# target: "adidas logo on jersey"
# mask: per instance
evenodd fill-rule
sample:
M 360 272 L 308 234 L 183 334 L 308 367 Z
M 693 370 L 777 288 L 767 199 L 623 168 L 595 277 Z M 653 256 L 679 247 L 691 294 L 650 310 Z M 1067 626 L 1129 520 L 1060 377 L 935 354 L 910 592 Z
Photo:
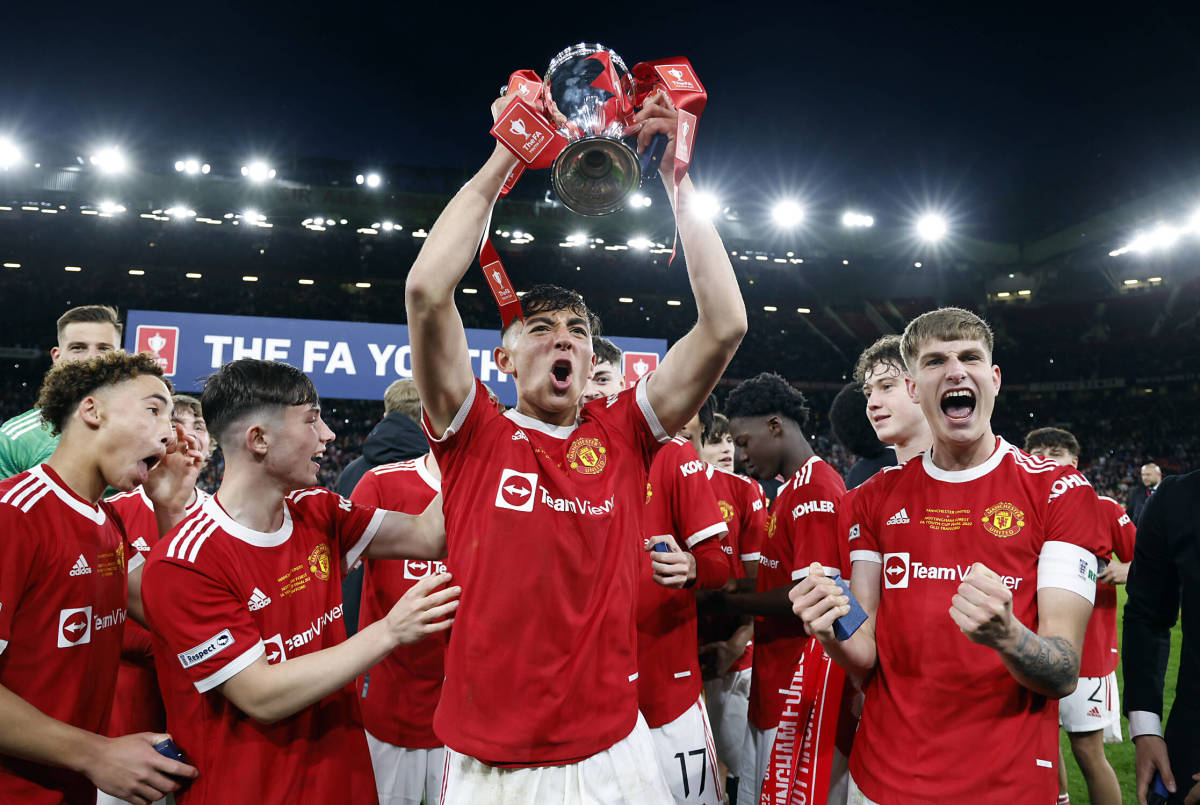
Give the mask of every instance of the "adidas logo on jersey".
M 1100 712 L 1096 706 L 1093 706 L 1088 712 L 1086 716 L 1096 718 L 1101 718 L 1102 716 Z
M 135 549 L 142 553 L 150 552 L 151 548 L 143 537 L 139 537 L 131 544 Z
M 261 609 L 270 604 L 272 599 L 263 593 L 259 588 L 255 587 L 247 604 L 250 611 L 256 611 Z
M 904 507 L 901 510 L 896 513 L 887 521 L 886 525 L 910 524 L 910 520 Z
M 81 553 L 73 566 L 69 575 L 73 577 L 90 574 L 92 571 L 85 558 Z
M 529 441 L 528 437 L 523 430 L 519 429 L 513 433 L 512 438 L 513 441 L 522 440 Z

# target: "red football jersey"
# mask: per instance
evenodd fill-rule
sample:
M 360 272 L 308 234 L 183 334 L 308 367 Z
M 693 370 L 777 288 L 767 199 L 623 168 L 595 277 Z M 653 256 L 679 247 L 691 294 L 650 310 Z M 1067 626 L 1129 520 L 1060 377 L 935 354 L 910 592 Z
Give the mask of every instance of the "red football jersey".
M 756 589 L 761 592 L 787 586 L 806 577 L 811 562 L 819 562 L 829 574 L 838 573 L 837 508 L 846 488 L 838 473 L 819 457 L 813 456 L 789 479 L 780 486 L 769 516 L 766 535 L 761 547 Z M 761 731 L 778 726 L 785 699 L 784 691 L 788 689 L 805 643 L 809 639 L 799 618 L 755 617 L 754 650 L 748 720 Z
M 721 537 L 721 546 L 729 558 L 734 579 L 747 578 L 745 562 L 757 563 L 768 520 L 768 505 L 760 485 L 751 479 L 709 464 L 707 474 L 728 531 Z M 736 616 L 707 616 L 700 619 L 700 644 L 729 639 L 742 621 Z M 730 668 L 730 672 L 740 671 L 751 667 L 753 651 L 749 643 L 746 649 Z
M 354 564 L 372 538 L 385 512 L 354 504 L 327 490 L 315 488 L 293 493 L 285 500 L 283 524 L 273 533 L 259 533 L 235 522 L 213 497 L 153 547 L 142 582 L 143 601 L 151 629 L 156 666 L 166 706 L 168 731 L 201 775 L 176 798 L 182 803 L 259 804 L 265 802 L 376 802 L 376 789 L 353 682 L 299 713 L 272 724 L 261 724 L 241 711 L 217 688 L 265 654 L 272 665 L 335 645 L 345 639 L 341 584 L 346 569 Z
M 1088 624 L 1082 651 L 1079 675 L 1083 677 L 1103 677 L 1114 671 L 1118 665 L 1119 651 L 1117 628 L 1117 591 L 1113 584 L 1097 583 L 1093 612 Z M 1137 529 L 1121 504 L 1110 497 L 1099 496 L 1103 520 L 1111 527 L 1111 544 L 1118 559 L 1124 562 L 1132 561 Z
M 0 482 L 0 684 L 49 716 L 90 732 L 103 733 L 108 724 L 126 614 L 126 575 L 145 561 L 128 544 L 119 519 L 103 501 L 97 506 L 76 495 L 48 465 L 42 464 Z M 38 805 L 95 802 L 95 787 L 81 774 L 0 755 L 0 802 Z
M 441 692 L 448 632 L 440 632 L 413 644 L 398 646 L 390 655 L 364 675 L 359 681 L 360 703 L 365 727 L 375 738 L 393 745 L 411 749 L 439 747 L 441 743 L 433 732 L 433 717 Z M 422 458 L 382 465 L 367 472 L 352 491 L 351 500 L 364 505 L 413 514 L 421 513 L 440 490 L 440 481 L 431 475 Z M 360 622 L 365 625 L 384 617 L 400 597 L 422 578 L 444 572 L 445 566 L 441 561 L 407 560 L 367 560 L 363 586 Z
M 112 714 L 106 734 L 113 737 L 139 732 L 163 732 L 166 728 L 166 715 L 155 669 L 149 631 L 135 621 L 129 620 L 125 626 Z M 135 490 L 107 498 L 106 503 L 119 515 L 131 545 L 143 558 L 147 558 L 153 545 L 158 542 L 158 527 L 152 503 L 140 485 Z M 195 500 L 187 507 L 185 517 L 198 509 L 209 495 L 197 487 Z
M 638 592 L 638 678 L 639 706 L 651 729 L 673 721 L 698 701 L 702 688 L 699 668 L 697 614 L 694 588 L 669 589 L 655 582 L 649 556 L 642 559 Z M 653 460 L 646 490 L 646 521 L 642 536 L 652 539 L 667 534 L 700 558 L 701 551 L 708 554 L 708 560 L 728 564 L 717 537 L 728 530 L 707 476 L 707 467 L 689 441 L 677 437 L 666 443 Z
M 493 764 L 534 766 L 574 762 L 606 749 L 632 732 L 637 718 L 636 590 L 640 567 L 649 561 L 634 535 L 641 535 L 648 467 L 660 444 L 669 440 L 649 403 L 644 379 L 635 388 L 585 404 L 574 426 L 553 426 L 510 409 L 501 415 L 478 380 L 440 440 L 429 435 L 441 471 L 449 565 L 463 590 L 446 656 L 446 675 L 434 722 L 435 732 L 449 748 Z
M 1076 469 L 1030 456 L 998 438 L 996 451 L 981 465 L 955 473 L 937 468 L 928 452 L 900 467 L 886 468 L 861 486 L 842 516 L 854 559 L 882 564 L 881 596 L 876 619 L 877 665 L 870 681 L 851 760 L 851 774 L 866 796 L 884 805 L 918 802 L 1026 803 L 1053 802 L 1057 791 L 1057 703 L 1020 685 L 1005 668 L 998 653 L 966 638 L 948 614 L 952 599 L 973 562 L 981 562 L 1000 576 L 1013 595 L 1013 615 L 1036 631 L 1038 587 L 1063 587 L 1090 598 L 1095 576 L 1093 554 L 1106 554 L 1110 537 L 1092 487 Z

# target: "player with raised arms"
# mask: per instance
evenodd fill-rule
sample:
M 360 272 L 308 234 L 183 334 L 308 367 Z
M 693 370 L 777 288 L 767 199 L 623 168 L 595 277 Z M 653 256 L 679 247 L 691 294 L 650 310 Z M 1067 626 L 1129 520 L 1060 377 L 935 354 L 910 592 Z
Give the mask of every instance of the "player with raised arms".
M 727 365 L 746 330 L 745 310 L 728 256 L 712 224 L 693 212 L 697 196 L 689 179 L 678 187 L 677 225 L 698 312 L 696 325 L 671 348 L 657 370 L 613 397 L 583 404 L 582 396 L 593 367 L 593 318 L 580 294 L 551 286 L 534 287 L 521 298 L 522 315 L 505 329 L 493 360 L 516 384 L 518 405 L 502 414 L 490 405 L 471 369 L 464 326 L 454 303 L 454 289 L 470 266 L 500 190 L 517 161 L 499 144 L 483 167 L 452 199 L 433 228 L 407 278 L 406 297 L 413 369 L 425 410 L 426 428 L 441 470 L 450 565 L 465 591 L 448 648 L 445 683 L 433 726 L 448 748 L 442 805 L 531 802 L 660 804 L 671 800 L 645 720 L 638 713 L 636 599 L 640 563 L 651 562 L 631 535 L 640 533 L 648 467 L 658 448 L 692 417 Z M 638 114 L 640 144 L 662 132 L 670 141 L 662 165 L 672 165 L 677 113 L 661 98 L 654 96 Z M 665 579 L 670 564 L 687 566 L 685 551 L 655 555 Z M 493 104 L 494 118 L 508 105 L 504 97 Z M 672 196 L 670 167 L 660 172 Z
M 1002 376 L 992 360 L 992 330 L 977 315 L 957 308 L 943 308 L 915 318 L 901 337 L 910 394 L 919 403 L 933 433 L 932 449 L 902 465 L 884 470 L 862 485 L 841 514 L 838 528 L 850 543 L 851 591 L 869 615 L 867 622 L 843 643 L 836 639 L 833 622 L 850 611 L 849 601 L 818 566 L 791 593 L 794 610 L 832 658 L 858 679 L 871 677 L 850 763 L 850 802 L 889 805 L 941 802 L 1004 803 L 1053 802 L 1057 794 L 1057 700 L 1075 688 L 1083 639 L 1095 592 L 1096 556 L 1108 552 L 1109 528 L 1102 522 L 1094 489 L 1077 470 L 1026 454 L 992 433 L 991 416 Z
M 447 586 L 449 574 L 430 575 L 404 594 L 385 616 L 347 638 L 343 620 L 342 577 L 360 557 L 433 559 L 444 554 L 444 531 L 436 501 L 417 517 L 359 505 L 315 485 L 321 456 L 335 435 L 324 423 L 315 386 L 298 368 L 274 361 L 242 359 L 224 365 L 206 380 L 200 402 L 209 427 L 222 446 L 226 466 L 219 490 L 153 547 L 142 579 L 142 595 L 170 729 L 178 745 L 201 773 L 178 797 L 180 805 L 258 805 L 291 802 L 376 802 L 376 787 L 353 681 L 397 647 L 450 628 L 459 588 Z M 176 496 L 168 506 L 152 495 L 158 516 L 186 505 L 187 496 Z

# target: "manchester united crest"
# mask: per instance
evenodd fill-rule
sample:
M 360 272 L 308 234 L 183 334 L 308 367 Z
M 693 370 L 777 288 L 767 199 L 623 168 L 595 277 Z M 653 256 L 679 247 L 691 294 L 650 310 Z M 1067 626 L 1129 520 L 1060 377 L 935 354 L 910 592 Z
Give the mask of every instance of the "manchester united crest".
M 329 579 L 330 563 L 330 552 L 327 544 L 321 543 L 314 548 L 308 557 L 309 567 L 310 572 L 319 579 L 323 581 Z
M 768 539 L 772 539 L 776 531 L 777 521 L 776 515 L 773 513 L 768 517 L 766 530 Z
M 1002 502 L 987 508 L 981 519 L 984 528 L 993 535 L 1000 538 L 1007 538 L 1016 534 L 1025 526 L 1024 513 L 1011 503 Z
M 599 474 L 605 468 L 607 460 L 606 449 L 597 437 L 580 437 L 571 444 L 566 455 L 567 462 L 570 468 L 586 475 Z
M 736 512 L 733 506 L 726 500 L 719 500 L 718 503 L 724 521 L 727 523 L 732 521 L 736 515 Z

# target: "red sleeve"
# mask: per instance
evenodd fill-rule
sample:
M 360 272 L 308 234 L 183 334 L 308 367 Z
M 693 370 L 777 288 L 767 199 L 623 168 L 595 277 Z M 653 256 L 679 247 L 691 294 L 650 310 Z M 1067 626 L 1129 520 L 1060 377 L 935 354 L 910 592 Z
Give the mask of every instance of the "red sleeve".
M 792 555 L 790 564 L 792 580 L 798 580 L 806 578 L 810 564 L 818 561 L 824 568 L 827 575 L 841 574 L 837 535 L 838 531 L 837 505 L 844 494 L 844 487 L 840 490 L 822 479 L 817 479 L 811 483 L 800 486 L 798 495 L 787 495 L 787 509 L 779 511 L 777 527 L 782 528 L 787 536 L 787 544 L 792 545 Z
M 13 622 L 25 596 L 30 580 L 34 575 L 34 565 L 36 554 L 36 541 L 23 529 L 22 516 L 16 508 L 6 505 L 0 505 L 0 655 L 5 651 L 11 638 Z
M 342 570 L 343 574 L 355 565 L 375 535 L 386 511 L 367 505 L 362 505 L 327 490 L 321 490 L 319 497 L 326 508 L 327 516 L 332 528 L 329 533 L 342 558 Z
M 357 504 L 374 507 L 381 507 L 378 475 L 374 471 L 368 471 L 357 483 L 350 496 L 350 500 Z
M 671 534 L 680 546 L 692 552 L 697 562 L 696 586 L 705 589 L 719 587 L 731 576 L 730 560 L 721 548 L 719 539 L 712 539 L 728 530 L 707 476 L 707 465 L 699 458 L 692 444 L 671 441 L 656 456 L 651 466 L 647 517 L 648 537 Z
M 1064 467 L 1054 477 L 1049 494 L 1046 510 L 1046 524 L 1043 542 L 1057 541 L 1074 544 L 1099 557 L 1110 556 L 1112 549 L 1112 529 L 1106 518 L 1101 513 L 1101 502 L 1091 485 L 1079 471 L 1071 467 Z
M 842 558 L 852 566 L 855 561 L 871 561 L 882 565 L 883 559 L 882 551 L 875 530 L 876 524 L 871 521 L 869 509 L 870 492 L 879 486 L 869 482 L 852 490 L 843 497 L 839 515 L 838 536 Z M 846 569 L 847 575 L 851 571 Z
M 746 492 L 741 503 L 741 521 L 737 559 L 746 562 L 758 561 L 767 526 L 768 510 L 767 502 L 761 488 L 755 483 L 745 485 Z
M 178 663 L 199 692 L 204 693 L 222 684 L 250 665 L 265 652 L 262 637 L 245 603 L 222 579 L 210 577 L 204 568 L 163 559 L 152 562 L 145 571 L 142 583 L 143 603 L 151 630 L 165 645 L 169 653 L 167 661 Z
M 500 415 L 488 396 L 487 390 L 476 377 L 470 392 L 440 438 L 435 438 L 427 413 L 422 410 L 422 425 L 432 451 L 439 462 L 443 462 L 443 456 L 454 452 L 470 442 L 471 435 L 486 418 Z
M 705 538 L 690 550 L 697 561 L 697 576 L 694 587 L 701 589 L 714 589 L 723 585 L 731 576 L 730 559 L 721 548 L 720 539 Z
M 1111 539 L 1113 551 L 1121 562 L 1132 562 L 1134 553 L 1137 529 L 1121 504 L 1110 498 L 1102 497 L 1101 501 L 1105 506 L 1105 511 L 1112 527 L 1112 534 Z

